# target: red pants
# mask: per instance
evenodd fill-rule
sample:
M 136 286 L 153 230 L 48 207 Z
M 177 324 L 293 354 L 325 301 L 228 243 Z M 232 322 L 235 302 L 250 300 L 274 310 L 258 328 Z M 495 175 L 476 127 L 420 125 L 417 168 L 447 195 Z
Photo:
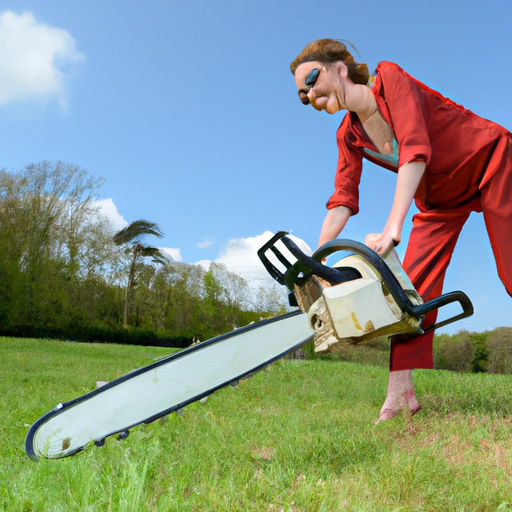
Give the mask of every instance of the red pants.
M 424 211 L 413 216 L 413 226 L 404 260 L 404 268 L 416 289 L 425 302 L 441 295 L 445 274 L 460 232 L 471 211 L 471 208 L 450 210 Z M 486 178 L 481 190 L 480 204 L 496 262 L 499 276 L 509 294 L 512 294 L 512 170 L 509 163 L 498 173 Z M 433 368 L 432 344 L 434 333 L 430 332 L 413 338 L 395 337 L 391 340 L 390 370 L 394 371 L 418 368 Z M 427 327 L 435 323 L 438 312 L 434 311 L 425 316 L 422 326 Z

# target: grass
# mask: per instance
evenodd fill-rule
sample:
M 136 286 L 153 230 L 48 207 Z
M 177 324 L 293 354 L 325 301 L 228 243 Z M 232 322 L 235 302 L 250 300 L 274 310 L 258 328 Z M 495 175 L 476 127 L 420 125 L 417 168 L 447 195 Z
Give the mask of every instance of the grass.
M 280 361 L 237 386 L 218 391 L 204 403 L 196 403 L 161 421 L 135 429 L 126 441 L 108 439 L 103 449 L 93 447 L 67 460 L 32 462 L 24 453 L 24 439 L 30 424 L 57 404 L 92 390 L 97 380 L 110 380 L 167 354 L 169 349 L 0 338 L 0 510 L 8 512 L 199 511 L 317 512 L 364 511 L 511 511 L 512 495 L 512 378 L 506 376 L 459 374 L 443 371 L 417 371 L 413 377 L 424 409 L 413 418 L 402 417 L 374 426 L 385 393 L 388 375 L 385 368 L 332 360 Z

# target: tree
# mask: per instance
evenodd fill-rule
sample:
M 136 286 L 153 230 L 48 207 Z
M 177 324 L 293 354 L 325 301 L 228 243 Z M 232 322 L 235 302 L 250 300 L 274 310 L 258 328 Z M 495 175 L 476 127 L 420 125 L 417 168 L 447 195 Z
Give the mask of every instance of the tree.
M 70 318 L 70 289 L 78 279 L 82 256 L 86 258 L 89 253 L 84 248 L 85 232 L 96 217 L 97 211 L 94 202 L 100 182 L 78 166 L 59 162 L 52 163 L 44 161 L 37 164 L 32 164 L 14 172 L 0 171 L 0 319 L 3 329 L 21 325 L 44 326 L 54 326 L 62 320 Z
M 486 341 L 486 345 L 489 356 L 488 373 L 506 374 L 512 374 L 512 354 L 511 350 L 512 346 L 512 328 L 508 327 L 500 327 L 490 332 Z
M 201 266 L 179 262 L 173 262 L 158 269 L 153 288 L 155 302 L 150 313 L 155 316 L 155 326 L 172 332 L 177 336 L 199 337 L 205 339 L 202 326 L 206 324 L 203 313 L 202 303 L 204 295 L 204 277 L 205 271 Z
M 461 331 L 455 336 L 444 334 L 439 335 L 436 344 L 436 348 L 434 357 L 435 361 L 435 368 L 458 372 L 472 372 L 472 362 L 475 360 L 476 350 L 475 344 L 471 337 L 471 333 L 465 331 Z
M 288 306 L 288 301 L 287 292 L 285 288 L 269 278 L 265 282 L 265 284 L 258 287 L 253 295 L 253 301 L 251 309 L 259 313 L 263 317 L 280 315 L 286 313 Z
M 163 234 L 158 224 L 141 219 L 133 222 L 125 228 L 117 232 L 113 238 L 115 245 L 128 245 L 126 252 L 131 255 L 129 267 L 129 275 L 125 298 L 123 325 L 124 329 L 128 327 L 128 319 L 134 291 L 136 287 L 136 269 L 137 265 L 143 258 L 147 257 L 151 258 L 153 263 L 164 264 L 168 260 L 158 248 L 143 244 L 142 241 L 146 236 L 151 235 L 161 238 Z

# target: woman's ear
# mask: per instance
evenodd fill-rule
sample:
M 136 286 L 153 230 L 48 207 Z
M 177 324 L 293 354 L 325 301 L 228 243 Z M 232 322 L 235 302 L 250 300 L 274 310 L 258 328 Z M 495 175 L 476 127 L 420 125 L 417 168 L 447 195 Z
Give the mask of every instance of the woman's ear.
M 341 61 L 337 61 L 335 64 L 335 68 L 338 74 L 339 73 L 345 80 L 348 76 L 348 69 L 346 65 Z

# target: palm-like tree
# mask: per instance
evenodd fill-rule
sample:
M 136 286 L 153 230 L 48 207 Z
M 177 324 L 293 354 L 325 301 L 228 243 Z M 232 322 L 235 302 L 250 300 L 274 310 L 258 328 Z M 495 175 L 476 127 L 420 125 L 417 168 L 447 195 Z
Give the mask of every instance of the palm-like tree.
M 151 257 L 154 263 L 164 264 L 167 260 L 163 253 L 157 248 L 141 243 L 145 236 L 152 235 L 160 238 L 163 237 L 163 233 L 157 224 L 146 220 L 141 219 L 133 222 L 125 228 L 119 231 L 114 235 L 113 240 L 116 245 L 127 245 L 127 253 L 131 253 L 131 258 L 128 284 L 125 296 L 123 327 L 128 328 L 128 319 L 134 291 L 136 284 L 135 277 L 136 269 L 136 265 L 141 258 L 146 257 Z

